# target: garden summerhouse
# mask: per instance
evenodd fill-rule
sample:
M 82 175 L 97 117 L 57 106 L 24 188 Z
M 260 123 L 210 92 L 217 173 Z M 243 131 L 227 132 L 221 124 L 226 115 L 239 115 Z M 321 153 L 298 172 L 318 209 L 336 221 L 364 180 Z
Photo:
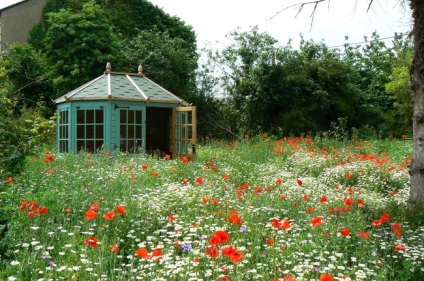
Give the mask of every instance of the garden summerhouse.
M 137 73 L 112 72 L 110 64 L 108 63 L 104 74 L 55 100 L 58 115 L 57 146 L 58 152 L 85 152 L 96 153 L 100 151 L 120 151 L 128 153 L 144 153 L 162 157 L 169 155 L 173 157 L 187 156 L 191 160 L 195 160 L 196 134 L 196 108 L 144 76 L 140 65 Z

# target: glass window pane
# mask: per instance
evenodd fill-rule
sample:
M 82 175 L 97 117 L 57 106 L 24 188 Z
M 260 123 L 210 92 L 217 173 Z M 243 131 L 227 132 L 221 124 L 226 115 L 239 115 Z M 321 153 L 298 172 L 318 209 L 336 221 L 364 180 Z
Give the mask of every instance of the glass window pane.
M 135 136 L 134 126 L 128 126 L 128 138 L 134 138 Z
M 101 125 L 96 125 L 96 130 L 95 128 L 96 132 L 95 137 L 97 139 L 103 139 L 103 130 L 104 132 L 103 127 L 105 126 Z
M 92 123 L 90 124 L 94 123 L 94 110 L 86 110 L 86 118 L 85 123 Z
M 128 110 L 128 123 L 130 124 L 134 124 L 135 119 L 134 117 L 135 113 L 134 110 Z
M 186 127 L 187 129 L 187 134 L 186 138 L 188 139 L 192 139 L 192 126 L 188 126 Z
M 96 110 L 96 114 L 95 112 L 96 116 L 95 117 L 96 123 L 103 123 L 103 118 L 104 120 L 103 115 L 104 117 L 103 112 L 103 110 Z
M 187 124 L 192 124 L 192 112 L 190 111 L 191 112 L 187 112 Z
M 142 111 L 138 110 L 137 112 L 136 110 L 136 124 L 142 124 Z
M 87 125 L 86 128 L 86 138 L 89 139 L 94 139 L 94 127 L 96 126 L 92 125 Z
M 77 143 L 77 149 L 78 151 L 86 149 L 85 148 L 85 141 L 83 140 L 78 140 Z
M 125 125 L 120 125 L 120 138 L 127 138 L 127 126 Z
M 85 111 L 83 110 L 77 110 L 77 124 L 81 124 L 85 123 Z
M 136 126 L 136 132 L 135 136 L 137 139 L 141 139 L 142 137 L 142 126 Z
M 85 151 L 88 152 L 95 152 L 95 141 L 93 140 L 87 140 L 86 143 Z
M 83 125 L 77 125 L 77 139 L 84 139 L 85 137 L 85 126 Z
M 120 123 L 127 123 L 127 112 L 126 110 L 122 110 L 121 108 L 120 113 Z
M 96 144 L 95 150 L 96 152 L 102 150 L 103 148 L 103 142 L 102 140 L 98 140 L 95 142 Z

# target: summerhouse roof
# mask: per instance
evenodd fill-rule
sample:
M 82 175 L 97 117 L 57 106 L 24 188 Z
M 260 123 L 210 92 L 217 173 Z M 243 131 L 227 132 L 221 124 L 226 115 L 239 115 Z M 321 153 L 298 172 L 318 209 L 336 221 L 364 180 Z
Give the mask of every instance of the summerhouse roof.
M 57 99 L 54 101 L 56 104 L 71 101 L 94 100 L 113 100 L 132 101 L 145 102 L 168 103 L 188 105 L 185 101 L 144 76 L 140 65 L 138 73 L 132 73 L 112 72 L 110 69 L 110 65 L 109 63 L 104 74 Z

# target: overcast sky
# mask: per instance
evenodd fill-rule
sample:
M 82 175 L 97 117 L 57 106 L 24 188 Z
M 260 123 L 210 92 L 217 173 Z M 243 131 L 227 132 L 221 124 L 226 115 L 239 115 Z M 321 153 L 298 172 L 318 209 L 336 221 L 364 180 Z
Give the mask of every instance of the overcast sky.
M 411 24 L 409 7 L 401 7 L 398 0 L 375 0 L 370 11 L 366 12 L 369 0 L 331 0 L 329 6 L 326 2 L 318 5 L 313 25 L 311 30 L 311 15 L 313 6 L 305 6 L 300 14 L 296 17 L 298 9 L 294 7 L 282 10 L 296 3 L 308 2 L 312 0 L 263 0 L 259 1 L 245 0 L 216 0 L 212 1 L 198 0 L 148 0 L 161 8 L 167 13 L 178 17 L 187 24 L 192 26 L 197 35 L 198 47 L 204 46 L 206 42 L 210 42 L 214 47 L 222 47 L 228 44 L 224 36 L 238 27 L 243 31 L 248 31 L 253 26 L 258 25 L 260 31 L 265 32 L 278 40 L 280 45 L 285 45 L 289 39 L 293 39 L 293 46 L 297 48 L 299 40 L 299 34 L 302 33 L 305 39 L 312 39 L 316 42 L 323 40 L 329 46 L 343 45 L 345 41 L 345 36 L 349 36 L 349 43 L 363 42 L 364 36 L 370 37 L 373 31 L 377 31 L 381 38 L 393 36 L 395 32 L 402 33 L 410 32 Z

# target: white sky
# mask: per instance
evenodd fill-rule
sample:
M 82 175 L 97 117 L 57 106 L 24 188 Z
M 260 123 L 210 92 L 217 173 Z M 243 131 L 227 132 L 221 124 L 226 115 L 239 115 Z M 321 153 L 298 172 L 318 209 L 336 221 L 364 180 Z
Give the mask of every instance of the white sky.
M 325 2 L 318 5 L 313 25 L 311 30 L 311 14 L 313 6 L 305 6 L 300 14 L 296 18 L 297 8 L 290 8 L 276 15 L 277 12 L 296 3 L 312 1 L 310 0 L 263 0 L 259 1 L 247 0 L 216 0 L 212 1 L 198 0 L 149 0 L 167 13 L 178 17 L 187 24 L 192 26 L 197 35 L 198 47 L 203 47 L 207 41 L 215 48 L 222 48 L 228 44 L 225 35 L 239 27 L 244 31 L 248 31 L 256 24 L 261 32 L 265 32 L 278 40 L 280 45 L 285 45 L 289 39 L 293 40 L 293 47 L 298 48 L 299 36 L 301 32 L 306 40 L 312 39 L 316 42 L 323 40 L 329 46 L 343 45 L 345 41 L 345 36 L 349 36 L 349 44 L 363 41 L 365 36 L 371 37 L 372 32 L 377 31 L 381 38 L 393 36 L 395 32 L 402 33 L 411 31 L 411 24 L 409 7 L 401 7 L 398 0 L 375 0 L 370 11 L 366 12 L 370 0 L 330 0 L 330 5 Z

